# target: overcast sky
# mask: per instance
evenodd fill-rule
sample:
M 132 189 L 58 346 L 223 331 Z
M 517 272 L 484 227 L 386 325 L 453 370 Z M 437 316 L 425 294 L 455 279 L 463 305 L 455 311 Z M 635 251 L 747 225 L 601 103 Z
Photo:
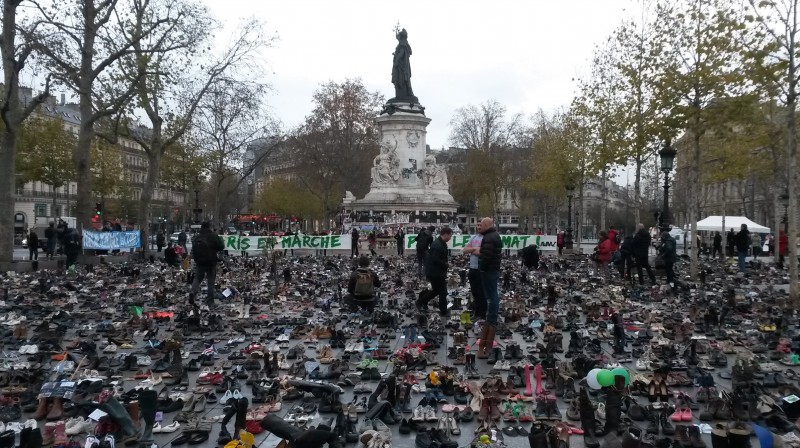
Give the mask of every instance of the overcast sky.
M 391 79 L 392 54 L 397 43 L 393 30 L 397 23 L 407 29 L 413 54 L 411 58 L 413 89 L 432 121 L 428 128 L 427 142 L 434 150 L 448 146 L 449 124 L 455 110 L 460 106 L 480 103 L 493 98 L 506 105 L 510 113 L 520 112 L 531 115 L 541 108 L 548 111 L 568 105 L 575 90 L 575 78 L 587 73 L 593 49 L 602 42 L 631 10 L 638 8 L 632 0 L 517 0 L 473 1 L 411 0 L 394 2 L 373 0 L 204 0 L 216 18 L 232 28 L 241 20 L 253 16 L 264 21 L 268 30 L 279 37 L 274 47 L 263 52 L 268 70 L 263 76 L 274 88 L 269 107 L 286 128 L 296 126 L 311 109 L 311 96 L 321 83 L 359 76 L 369 89 L 380 91 L 387 99 L 395 96 Z

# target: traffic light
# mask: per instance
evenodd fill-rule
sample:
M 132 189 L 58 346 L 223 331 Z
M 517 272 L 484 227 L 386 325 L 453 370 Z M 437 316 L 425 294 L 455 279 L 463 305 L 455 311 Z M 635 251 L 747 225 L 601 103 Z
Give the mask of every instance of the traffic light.
M 95 208 L 95 214 L 98 218 L 102 216 L 102 203 L 96 203 Z

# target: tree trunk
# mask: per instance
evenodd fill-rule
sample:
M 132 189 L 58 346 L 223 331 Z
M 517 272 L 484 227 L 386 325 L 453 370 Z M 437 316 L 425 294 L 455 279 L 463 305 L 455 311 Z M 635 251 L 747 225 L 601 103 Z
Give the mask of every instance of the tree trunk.
M 787 135 L 788 159 L 788 190 L 789 194 L 788 217 L 788 236 L 787 259 L 789 266 L 790 300 L 795 307 L 800 305 L 800 286 L 798 282 L 797 237 L 798 230 L 797 209 L 798 198 L 797 193 L 797 126 L 795 114 L 796 110 L 796 78 L 794 70 L 790 70 L 791 79 L 787 104 L 787 126 L 788 130 Z
M 3 129 L 0 150 L 0 229 L 6 229 L 0 233 L 0 269 L 4 272 L 12 269 L 14 246 L 13 218 L 15 213 L 15 165 L 17 136 L 16 129 L 7 128 Z M 11 116 L 14 107 L 6 114 Z
M 637 156 L 636 159 L 635 174 L 634 189 L 634 230 L 642 220 L 640 215 L 641 209 L 641 181 L 642 161 L 640 156 Z
M 693 159 L 690 166 L 691 180 L 691 185 L 699 185 L 699 171 L 701 156 L 701 152 L 699 126 L 699 109 L 696 112 L 694 131 L 692 133 L 692 139 Z M 696 188 L 689 188 L 689 198 L 688 217 L 691 227 L 691 236 L 696 239 L 697 231 L 697 216 L 699 208 L 699 194 Z M 697 260 L 695 256 L 696 248 L 694 243 L 688 252 L 690 259 L 690 274 L 692 279 L 696 279 L 698 272 Z
M 723 206 L 722 215 L 722 235 L 723 259 L 726 264 L 727 262 L 727 254 L 726 250 L 727 246 L 727 232 L 725 232 L 725 228 L 727 207 L 727 180 L 722 185 L 722 208 Z M 693 235 L 694 239 L 696 237 Z
M 606 222 L 607 200 L 608 193 L 606 185 L 607 170 L 604 166 L 601 176 L 601 195 L 600 218 L 600 229 L 603 230 L 607 229 Z
M 148 241 L 149 227 L 151 220 L 151 204 L 154 191 L 159 179 L 161 156 L 161 144 L 153 142 L 149 151 L 146 152 L 148 161 L 148 167 L 145 182 L 139 199 L 137 214 L 137 220 L 140 224 L 143 241 Z M 147 244 L 143 244 L 143 251 L 146 256 L 149 247 Z
M 774 215 L 773 220 L 774 224 L 773 229 L 773 263 L 777 266 L 779 262 L 779 246 L 778 246 L 780 231 L 782 227 L 781 218 L 782 216 L 778 200 L 779 193 L 780 189 L 776 186 L 774 189 L 773 200 L 774 208 L 773 206 Z M 775 178 L 777 184 L 777 175 Z

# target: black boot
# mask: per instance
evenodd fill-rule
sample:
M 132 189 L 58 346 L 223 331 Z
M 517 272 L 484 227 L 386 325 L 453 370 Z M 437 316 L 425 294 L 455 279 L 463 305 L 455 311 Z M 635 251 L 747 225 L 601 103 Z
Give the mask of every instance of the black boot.
M 528 438 L 529 442 L 530 448 L 549 448 L 549 443 L 547 437 L 549 432 L 551 432 L 551 427 L 548 425 L 540 421 L 533 423 L 529 432 Z
M 129 444 L 138 440 L 138 432 L 134 423 L 126 408 L 113 397 L 101 404 L 99 408 L 113 418 L 119 427 L 123 435 L 121 442 L 123 444 Z
M 155 422 L 157 402 L 157 392 L 153 390 L 144 390 L 140 392 L 138 400 L 140 417 L 145 423 L 140 439 L 140 442 L 144 444 L 150 444 L 153 440 L 152 434 L 153 426 Z
M 614 377 L 615 379 L 615 385 L 611 387 L 607 388 L 605 405 L 606 409 L 605 433 L 615 433 L 620 429 L 620 425 L 622 409 L 622 393 L 624 389 L 624 384 L 625 378 L 618 375 Z
M 495 364 L 498 360 L 504 359 L 502 357 L 501 349 L 499 347 L 497 348 L 492 349 L 491 354 L 490 353 L 488 360 L 487 358 L 487 363 L 491 364 Z
M 410 404 L 410 396 L 412 385 L 410 384 L 406 384 L 402 400 L 402 408 L 401 408 L 403 413 L 411 413 L 412 411 Z
M 659 412 L 654 410 L 649 410 L 647 413 L 648 427 L 647 425 L 646 432 L 650 434 L 658 435 L 660 431 L 660 427 Z
M 367 407 L 371 408 L 379 401 L 382 393 L 387 387 L 387 383 L 383 380 L 379 382 L 377 387 L 369 397 L 367 403 Z
M 386 387 L 388 391 L 387 397 L 387 401 L 395 408 L 397 404 L 397 390 L 396 377 L 392 376 L 388 376 L 385 381 L 386 383 Z
M 596 437 L 597 429 L 597 422 L 595 419 L 595 414 L 591 400 L 589 398 L 588 393 L 585 387 L 581 387 L 579 395 L 579 412 L 581 421 L 581 425 L 584 431 L 584 445 L 588 448 L 596 448 L 600 446 L 600 444 Z
M 273 414 L 269 414 L 268 416 L 261 420 L 260 425 L 261 423 L 262 428 L 281 438 L 294 442 L 303 432 L 303 431 Z

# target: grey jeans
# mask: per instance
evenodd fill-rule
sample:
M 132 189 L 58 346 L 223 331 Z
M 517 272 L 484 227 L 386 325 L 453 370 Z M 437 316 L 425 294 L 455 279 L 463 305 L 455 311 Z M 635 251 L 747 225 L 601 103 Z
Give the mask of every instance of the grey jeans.
M 191 292 L 196 296 L 199 292 L 201 283 L 205 277 L 207 281 L 207 299 L 209 302 L 213 302 L 216 293 L 215 286 L 216 264 L 210 266 L 206 265 L 195 264 L 195 277 L 192 285 Z

